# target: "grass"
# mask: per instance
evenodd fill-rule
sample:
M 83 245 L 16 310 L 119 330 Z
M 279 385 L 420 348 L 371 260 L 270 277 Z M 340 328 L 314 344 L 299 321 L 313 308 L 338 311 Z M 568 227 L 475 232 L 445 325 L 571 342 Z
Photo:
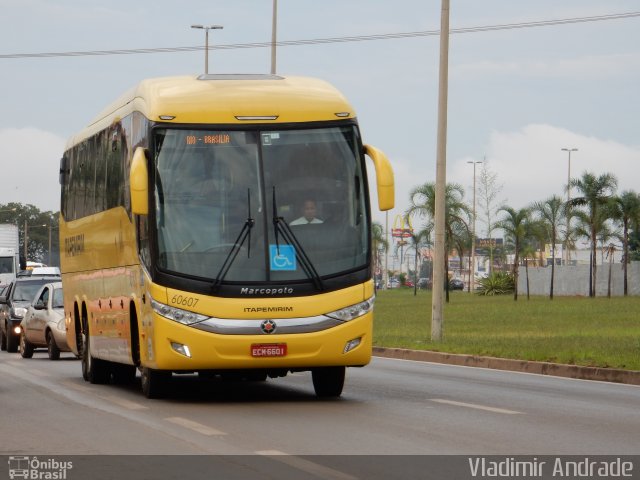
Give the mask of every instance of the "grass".
M 521 295 L 516 303 L 511 295 L 485 297 L 457 291 L 450 293 L 450 302 L 444 306 L 443 341 L 438 343 L 431 342 L 431 291 L 418 291 L 415 297 L 411 288 L 378 291 L 375 307 L 373 345 L 383 347 L 394 347 L 560 363 L 634 370 L 640 370 L 640 297 L 591 298 L 575 297 L 555 297 L 552 301 L 547 297 L 533 297 L 529 300 Z

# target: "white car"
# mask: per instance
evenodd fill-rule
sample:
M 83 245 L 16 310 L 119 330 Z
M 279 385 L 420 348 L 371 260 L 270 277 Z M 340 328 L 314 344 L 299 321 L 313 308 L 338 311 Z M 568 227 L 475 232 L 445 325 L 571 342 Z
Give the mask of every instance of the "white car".
M 63 303 L 62 282 L 44 284 L 35 296 L 32 304 L 28 306 L 27 311 L 21 323 L 20 350 L 22 358 L 31 358 L 35 348 L 46 347 L 48 351 L 48 355 L 51 360 L 58 360 L 61 351 L 70 351 L 66 339 L 66 332 Z

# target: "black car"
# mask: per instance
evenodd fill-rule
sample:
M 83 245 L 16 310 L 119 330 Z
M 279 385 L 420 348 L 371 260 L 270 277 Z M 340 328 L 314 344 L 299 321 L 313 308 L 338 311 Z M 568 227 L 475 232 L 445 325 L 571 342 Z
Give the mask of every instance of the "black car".
M 50 275 L 33 275 L 31 276 L 17 277 L 12 284 L 4 290 L 0 296 L 0 349 L 10 352 L 17 352 L 20 336 L 20 324 L 29 306 L 37 293 L 44 284 L 61 281 L 60 276 Z
M 451 290 L 464 290 L 464 282 L 461 280 L 457 278 L 452 278 L 454 279 L 451 279 L 449 284 Z

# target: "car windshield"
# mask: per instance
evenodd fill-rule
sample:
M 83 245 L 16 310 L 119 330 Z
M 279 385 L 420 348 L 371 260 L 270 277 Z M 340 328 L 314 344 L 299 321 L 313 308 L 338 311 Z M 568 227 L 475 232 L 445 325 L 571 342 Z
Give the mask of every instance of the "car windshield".
M 155 196 L 158 262 L 161 269 L 185 275 L 221 281 L 261 281 L 308 280 L 352 270 L 366 265 L 368 245 L 365 179 L 358 149 L 358 129 L 348 126 L 294 130 L 211 131 L 167 129 L 155 130 Z
M 48 282 L 46 281 L 38 282 L 28 281 L 23 282 L 17 282 L 12 297 L 13 301 L 26 301 L 31 302 L 42 285 Z

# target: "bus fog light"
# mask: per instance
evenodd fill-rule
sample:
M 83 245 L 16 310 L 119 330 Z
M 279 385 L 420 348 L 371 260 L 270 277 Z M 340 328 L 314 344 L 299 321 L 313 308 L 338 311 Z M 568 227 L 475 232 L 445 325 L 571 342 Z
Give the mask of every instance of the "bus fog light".
M 19 325 L 15 327 L 14 328 L 13 330 L 16 335 L 20 335 L 21 331 L 21 327 Z
M 352 350 L 356 348 L 361 342 L 361 336 L 357 338 L 353 339 L 346 342 L 343 352 L 343 353 L 347 353 Z
M 171 347 L 177 352 L 189 358 L 191 358 L 191 353 L 189 347 L 186 345 L 181 344 L 176 342 L 171 342 Z

